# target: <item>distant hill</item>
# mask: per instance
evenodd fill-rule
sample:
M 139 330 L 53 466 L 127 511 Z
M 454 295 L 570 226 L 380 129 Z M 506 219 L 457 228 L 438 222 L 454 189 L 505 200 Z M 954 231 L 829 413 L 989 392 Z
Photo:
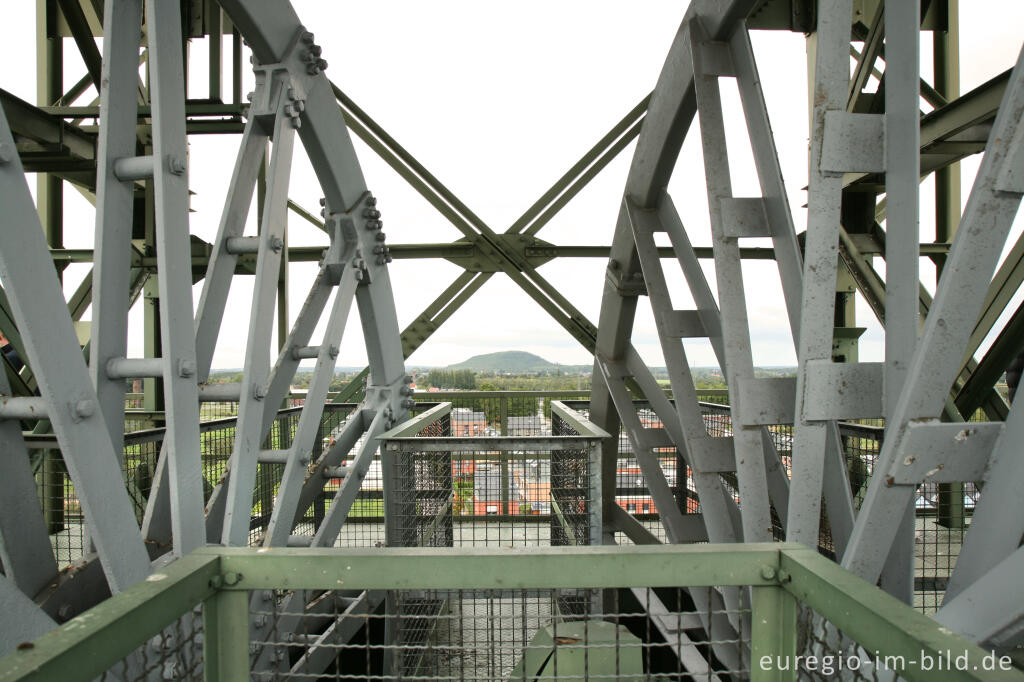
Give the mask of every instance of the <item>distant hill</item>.
M 563 371 L 575 371 L 575 366 L 558 365 L 534 354 L 522 351 L 504 351 L 500 352 L 478 355 L 474 356 L 460 363 L 449 365 L 446 369 L 468 369 L 476 371 L 491 372 L 528 373 L 535 372 L 553 372 L 559 369 Z

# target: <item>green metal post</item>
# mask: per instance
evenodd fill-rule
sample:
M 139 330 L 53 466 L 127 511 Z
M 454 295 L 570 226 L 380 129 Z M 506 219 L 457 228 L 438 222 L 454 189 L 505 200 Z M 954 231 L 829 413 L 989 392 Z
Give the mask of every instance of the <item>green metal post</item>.
M 511 484 L 509 472 L 509 459 L 507 453 L 501 453 L 500 461 L 501 471 L 502 514 L 510 514 L 509 502 L 510 498 L 510 488 Z M 508 435 L 508 420 L 509 412 L 508 397 L 502 394 L 499 404 L 500 426 L 500 434 L 504 436 Z
M 37 38 L 36 42 L 37 58 L 37 103 L 42 106 L 51 106 L 63 96 L 63 61 L 62 38 L 57 34 L 56 25 L 58 11 L 54 0 L 37 0 Z M 60 453 L 56 450 L 46 450 L 41 453 L 43 460 L 41 475 L 42 508 L 49 533 L 54 533 L 64 530 L 64 504 L 65 472 Z M 37 207 L 48 245 L 52 248 L 63 248 L 63 184 L 60 178 L 47 172 L 39 175 L 37 182 Z M 58 278 L 62 278 L 66 263 L 55 263 Z
M 204 602 L 203 616 L 204 622 L 204 676 L 207 681 L 249 680 L 249 637 L 248 592 L 243 590 L 222 590 Z
M 754 682 L 777 682 L 796 680 L 797 630 L 797 600 L 780 586 L 753 586 L 752 590 L 752 621 L 750 667 L 750 679 Z
M 511 482 L 510 476 L 509 457 L 508 453 L 503 452 L 499 454 L 500 459 L 501 475 L 502 513 L 506 515 L 510 514 Z
M 949 101 L 960 95 L 959 70 L 959 0 L 946 0 L 947 31 L 933 30 L 933 64 L 935 89 Z M 961 174 L 959 162 L 935 172 L 935 200 L 936 216 L 935 243 L 951 244 L 961 217 Z M 937 524 L 952 529 L 961 529 L 965 527 L 964 483 L 939 483 L 937 515 Z M 940 276 L 946 260 L 946 254 L 938 254 L 932 257 L 936 268 L 936 282 Z
M 290 330 L 288 302 L 288 268 L 289 264 L 288 245 L 287 213 L 285 214 L 285 223 L 282 235 L 284 246 L 282 250 L 278 279 L 277 312 L 278 342 L 278 351 L 283 350 Z
M 206 9 L 209 26 L 209 60 L 208 65 L 209 99 L 214 102 L 221 102 L 222 90 L 222 71 L 223 67 L 222 48 L 223 33 L 222 28 L 222 9 L 212 2 L 207 4 Z
M 160 299 L 157 278 L 151 276 L 144 285 L 144 357 L 161 357 Z M 163 382 L 161 378 L 145 378 L 143 382 L 143 408 L 148 411 L 164 411 Z

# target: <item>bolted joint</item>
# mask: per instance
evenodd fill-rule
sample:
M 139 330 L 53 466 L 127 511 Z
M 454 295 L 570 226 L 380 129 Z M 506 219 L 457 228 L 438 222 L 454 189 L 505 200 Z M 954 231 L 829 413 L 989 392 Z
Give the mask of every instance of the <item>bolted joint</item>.
M 375 240 L 381 242 L 385 241 L 387 235 L 383 232 L 379 232 L 374 236 Z
M 83 399 L 72 402 L 70 406 L 72 414 L 73 420 L 77 422 L 91 417 L 95 414 L 96 406 L 95 401 L 90 399 Z
M 405 375 L 403 378 L 403 383 L 407 384 L 411 384 L 415 381 L 411 375 Z
M 409 398 L 401 400 L 401 406 L 406 409 L 411 409 L 416 405 L 415 401 Z
M 221 575 L 222 580 L 222 584 L 226 586 L 233 586 L 238 584 L 243 578 L 242 574 L 234 572 L 227 572 Z
M 266 396 L 266 392 L 265 388 L 262 384 L 257 382 L 253 384 L 253 388 L 252 393 L 253 398 L 258 401 L 262 401 Z
M 777 579 L 777 573 L 775 568 L 771 566 L 763 566 L 760 572 L 761 576 L 766 580 L 773 581 Z
M 404 396 L 409 396 L 413 395 L 415 391 L 408 384 L 400 388 L 400 394 Z
M 333 359 L 337 358 L 340 352 L 340 349 L 338 345 L 333 345 L 333 344 L 329 347 L 328 352 L 329 356 Z
M 180 377 L 187 378 L 194 376 L 196 374 L 197 368 L 196 361 L 189 359 L 179 359 L 178 364 L 178 374 Z
M 364 209 L 363 214 L 364 217 L 372 219 L 376 219 L 381 217 L 380 211 L 372 208 Z
M 315 35 L 311 32 L 307 31 L 303 31 L 300 37 L 300 41 L 308 45 L 313 44 Z
M 381 220 L 377 219 L 371 219 L 366 222 L 366 230 L 378 230 L 382 228 L 383 224 Z
M 271 250 L 276 253 L 280 253 L 285 245 L 283 240 L 280 236 L 274 235 L 269 238 L 268 245 Z
M 168 170 L 175 175 L 183 175 L 187 169 L 187 164 L 185 160 L 175 155 L 168 155 Z

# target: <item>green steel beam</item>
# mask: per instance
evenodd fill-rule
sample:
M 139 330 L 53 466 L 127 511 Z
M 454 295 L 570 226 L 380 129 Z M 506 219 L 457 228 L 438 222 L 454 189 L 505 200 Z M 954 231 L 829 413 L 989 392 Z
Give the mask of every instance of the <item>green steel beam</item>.
M 559 208 L 567 202 L 568 198 L 563 201 L 559 198 L 575 179 L 580 178 L 596 160 L 599 164 L 598 171 L 605 166 L 610 159 L 601 163 L 598 159 L 608 155 L 605 150 L 611 151 L 619 138 L 625 140 L 622 147 L 639 134 L 639 125 L 647 109 L 651 95 L 649 94 L 607 133 L 543 194 L 506 230 L 506 234 L 535 234 L 550 218 L 544 219 L 539 225 L 537 221 L 550 212 L 550 206 L 557 201 L 561 201 Z M 578 189 L 569 197 L 575 195 Z
M 798 633 L 797 626 L 798 604 L 793 595 L 779 586 L 752 587 L 751 649 L 750 654 L 751 667 L 750 678 L 753 682 L 774 682 L 795 681 L 797 677 L 795 658 L 798 652 Z M 775 577 L 775 572 L 766 568 L 765 575 Z M 779 666 L 778 662 L 790 662 L 794 665 Z
M 267 548 L 254 552 L 246 548 L 209 548 L 197 550 L 195 554 L 221 557 L 221 572 L 239 575 L 239 581 L 223 589 L 243 590 L 276 589 L 482 589 L 597 588 L 619 586 L 621 582 L 649 587 L 766 585 L 776 583 L 762 576 L 763 567 L 778 569 L 780 544 L 749 544 L 742 546 L 709 545 L 620 547 L 612 546 L 563 547 L 493 548 L 397 548 L 305 549 Z
M 809 548 L 790 549 L 780 548 L 779 577 L 784 588 L 798 599 L 816 611 L 846 636 L 856 641 L 874 658 L 877 651 L 892 657 L 901 657 L 906 665 L 896 672 L 909 680 L 1019 680 L 1024 678 L 1020 670 L 1000 671 L 986 671 L 982 669 L 984 659 L 992 653 L 956 635 L 932 619 L 865 581 Z M 941 658 L 945 664 L 947 651 L 954 657 L 964 654 L 969 661 L 968 670 L 922 670 L 920 665 L 925 655 L 934 662 Z
M 248 677 L 249 657 L 248 605 L 250 590 L 409 589 L 445 590 L 606 588 L 633 585 L 648 587 L 752 586 L 751 674 L 754 680 L 792 679 L 798 646 L 797 600 L 813 609 L 810 627 L 834 628 L 860 645 L 873 662 L 903 667 L 895 671 L 912 680 L 1023 680 L 1021 670 L 985 669 L 996 657 L 806 547 L 780 543 L 741 545 L 667 545 L 464 549 L 454 553 L 450 548 L 257 549 L 209 547 L 200 549 L 0 660 L 0 682 L 19 680 L 88 679 L 95 677 L 202 601 L 204 608 L 204 647 L 206 672 L 215 679 L 240 679 Z M 947 657 L 965 659 L 966 669 L 940 669 L 936 662 Z M 789 671 L 779 671 L 775 664 L 779 659 L 791 663 Z M 815 612 L 826 621 L 814 621 Z M 921 663 L 931 660 L 931 670 Z
M 250 678 L 249 663 L 250 654 L 249 633 L 250 629 L 249 616 L 249 594 L 243 591 L 220 591 L 204 602 L 203 619 L 203 666 L 204 678 L 208 680 L 243 680 Z M 215 580 L 222 580 L 222 576 L 217 576 Z
M 962 415 L 968 417 L 981 407 L 1013 360 L 1024 350 L 1024 302 L 1013 314 L 982 359 L 978 363 L 955 396 L 955 404 Z
M 433 407 L 385 432 L 377 437 L 379 441 L 408 436 L 415 436 L 432 423 L 437 420 L 451 413 L 452 405 L 450 402 L 444 402 Z
M 89 24 L 81 5 L 80 0 L 56 0 L 62 15 L 70 30 L 93 84 L 99 91 L 102 78 L 102 57 L 93 37 L 93 31 Z
M 0 682 L 93 679 L 107 670 L 111 665 L 158 633 L 167 625 L 215 593 L 212 582 L 219 574 L 220 558 L 214 553 L 194 553 L 179 559 L 118 595 L 101 603 L 0 661 Z M 248 640 L 247 626 L 243 632 Z

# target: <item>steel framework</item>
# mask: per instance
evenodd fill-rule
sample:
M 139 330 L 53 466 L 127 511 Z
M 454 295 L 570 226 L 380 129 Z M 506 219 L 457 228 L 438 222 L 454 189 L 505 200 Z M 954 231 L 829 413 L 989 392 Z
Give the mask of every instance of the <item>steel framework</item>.
M 639 545 L 653 540 L 615 504 L 617 433 L 627 435 L 670 543 L 795 541 L 815 547 L 826 534 L 842 566 L 907 602 L 913 598 L 914 508 L 921 483 L 940 483 L 940 521 L 963 525 L 962 484 L 984 485 L 936 620 L 975 641 L 1005 648 L 1020 645 L 1024 600 L 1007 598 L 1022 565 L 1024 416 L 994 386 L 1021 351 L 1022 309 L 1009 310 L 1024 276 L 1024 238 L 1008 243 L 1024 187 L 1024 61 L 970 93 L 959 95 L 958 0 L 692 0 L 654 89 L 505 231 L 499 233 L 481 219 L 327 78 L 321 49 L 287 1 L 39 0 L 40 107 L 0 91 L 0 284 L 0 328 L 25 366 L 5 354 L 0 379 L 0 600 L 17 617 L 0 623 L 0 653 L 146 578 L 152 570 L 205 544 L 334 547 L 382 434 L 408 418 L 413 404 L 403 361 L 497 272 L 505 273 L 595 357 L 590 418 L 610 435 L 602 444 L 602 527 L 609 542 L 619 530 Z M 795 229 L 749 35 L 754 28 L 805 31 L 813 58 L 807 231 Z M 377 200 L 366 187 L 349 132 L 359 136 L 465 236 L 452 244 L 387 245 Z M 48 511 L 39 504 L 33 462 L 51 455 L 29 451 L 20 425 L 54 434 L 87 523 L 91 557 L 74 571 L 60 570 L 50 545 Z M 636 146 L 610 247 L 557 246 L 537 239 L 536 233 L 634 139 Z M 755 376 L 743 263 L 747 257 L 775 260 L 799 365 L 795 378 Z M 240 133 L 237 155 L 216 238 L 209 244 L 189 234 L 188 135 Z M 149 492 L 132 491 L 122 480 L 126 379 L 146 379 L 146 407 L 165 411 L 167 430 Z M 466 270 L 401 332 L 387 269 L 392 258 L 447 258 Z M 318 451 L 321 418 L 352 303 L 358 307 L 369 366 L 333 400 L 360 402 L 331 447 Z M 687 134 L 700 136 L 712 245 L 694 246 L 666 190 Z M 254 280 L 242 378 L 235 384 L 207 384 L 231 284 L 242 275 Z M 553 257 L 609 257 L 599 321 L 593 324 L 536 269 Z M 728 436 L 709 434 L 694 387 L 683 339 L 708 339 L 728 383 L 732 427 Z M 755 162 L 761 194 L 745 198 L 732 192 L 720 83 L 735 78 L 746 126 L 746 139 Z M 200 405 L 221 400 L 239 403 L 234 451 L 223 477 L 205 482 L 200 459 Z M 861 500 L 854 500 L 839 420 L 885 419 L 884 443 Z M 60 196 L 66 183 L 89 195 L 97 207 L 93 251 L 63 249 Z M 637 304 L 648 297 L 673 389 L 668 398 L 632 342 Z M 268 447 L 273 422 L 303 359 L 317 361 L 294 438 Z M 324 197 L 321 220 L 288 199 L 296 134 L 316 173 Z M 884 363 L 857 362 L 853 295 L 863 295 L 886 330 Z M 210 35 L 210 99 L 186 99 L 184 41 Z M 287 329 L 287 264 L 318 260 L 320 269 L 294 324 Z M 700 509 L 696 524 L 666 478 L 661 451 L 674 447 L 691 474 Z M 282 466 L 267 527 L 254 536 L 251 521 L 259 470 Z M 331 240 L 327 249 L 288 247 L 288 212 L 319 226 Z M 919 182 L 929 174 L 936 179 L 935 243 L 921 245 Z M 344 477 L 310 539 L 294 529 L 332 475 Z M 142 295 L 147 314 L 147 357 L 128 357 L 128 312 Z M 63 35 L 73 37 L 88 73 L 65 93 L 61 84 Z M 61 269 L 74 261 L 92 261 L 93 270 L 70 300 L 62 292 Z M 981 166 L 961 216 L 959 159 L 983 151 Z M 233 97 L 221 99 L 222 35 L 232 35 Z M 257 85 L 245 103 L 240 95 L 244 39 Z M 933 288 L 920 284 L 919 258 L 932 258 L 941 276 Z M 792 452 L 779 451 L 771 428 L 793 424 Z M 683 280 L 695 307 L 678 309 L 669 290 Z M 91 304 L 91 334 L 83 348 L 74 326 Z M 920 40 L 933 40 L 934 69 L 922 68 Z M 634 403 L 645 398 L 661 425 L 651 429 Z M 725 588 L 710 598 L 735 607 L 739 592 Z M 255 194 L 259 213 L 255 234 L 244 230 Z M 91 83 L 99 92 L 98 103 L 75 105 Z M 1003 318 L 996 341 L 978 358 L 978 349 Z M 267 670 L 284 664 L 260 652 L 257 665 Z M 137 494 L 147 501 L 141 523 L 131 504 Z M 35 202 L 25 173 L 41 174 Z M 771 239 L 771 248 L 745 246 L 747 239 Z M 885 278 L 871 263 L 875 255 L 885 259 Z M 202 280 L 202 293 L 194 306 L 191 285 Z M 698 260 L 713 261 L 714 283 Z M 270 347 L 276 323 L 280 348 Z

